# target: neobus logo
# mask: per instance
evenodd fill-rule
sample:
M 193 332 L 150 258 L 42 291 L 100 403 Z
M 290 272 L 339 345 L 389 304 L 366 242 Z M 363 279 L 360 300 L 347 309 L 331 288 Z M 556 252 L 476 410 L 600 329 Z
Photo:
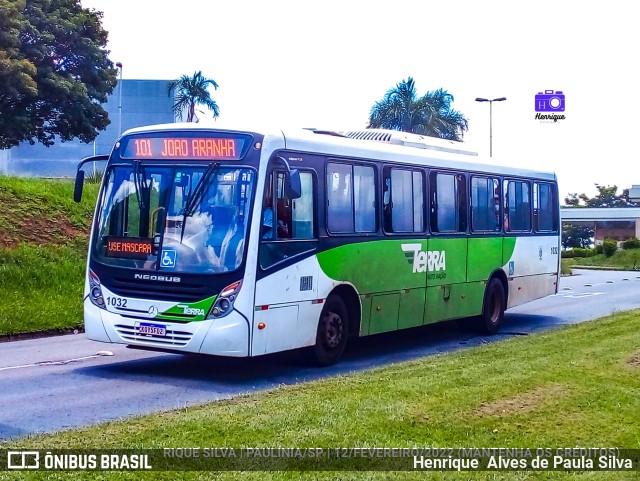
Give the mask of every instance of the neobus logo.
M 445 251 L 422 251 L 422 244 L 402 244 L 401 246 L 406 255 L 413 267 L 413 273 L 430 272 L 446 270 L 446 262 Z
M 170 282 L 181 282 L 181 278 L 174 276 L 153 275 L 145 274 L 134 274 L 134 279 L 147 280 L 155 281 Z

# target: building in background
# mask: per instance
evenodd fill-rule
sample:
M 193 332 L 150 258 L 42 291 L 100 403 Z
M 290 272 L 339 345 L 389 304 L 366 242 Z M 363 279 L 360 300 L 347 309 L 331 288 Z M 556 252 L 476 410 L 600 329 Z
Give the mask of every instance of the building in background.
M 52 147 L 46 147 L 39 143 L 32 145 L 25 141 L 16 147 L 0 151 L 0 174 L 39 177 L 74 177 L 78 163 L 82 158 L 96 154 L 109 154 L 120 133 L 131 128 L 145 125 L 175 122 L 172 107 L 173 98 L 168 95 L 167 90 L 168 80 L 133 80 L 123 79 L 115 88 L 104 107 L 108 114 L 111 122 L 104 131 L 100 131 L 96 141 L 88 144 L 75 140 L 67 142 L 57 141 Z

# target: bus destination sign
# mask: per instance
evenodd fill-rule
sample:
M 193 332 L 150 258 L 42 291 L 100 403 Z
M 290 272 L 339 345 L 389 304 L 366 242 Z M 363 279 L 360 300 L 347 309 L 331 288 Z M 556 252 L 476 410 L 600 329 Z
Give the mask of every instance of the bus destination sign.
M 171 159 L 236 160 L 241 160 L 246 140 L 242 138 L 228 137 L 136 137 L 128 138 L 120 157 L 128 159 Z
M 152 254 L 152 243 L 151 239 L 145 238 L 119 237 L 112 237 L 110 236 L 105 239 L 106 253 L 107 256 L 123 258 L 145 259 Z

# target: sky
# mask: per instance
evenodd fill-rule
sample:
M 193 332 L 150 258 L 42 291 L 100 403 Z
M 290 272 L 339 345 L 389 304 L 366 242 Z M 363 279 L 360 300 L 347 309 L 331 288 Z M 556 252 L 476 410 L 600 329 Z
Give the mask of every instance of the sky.
M 570 193 L 597 194 L 594 184 L 617 185 L 620 191 L 640 182 L 639 154 L 633 149 L 640 109 L 640 81 L 637 64 L 640 32 L 633 2 L 623 0 L 567 2 L 541 0 L 533 2 L 459 0 L 455 2 L 432 1 L 326 0 L 320 2 L 285 0 L 183 0 L 174 3 L 151 0 L 81 0 L 82 6 L 103 12 L 103 26 L 109 33 L 110 60 L 122 63 L 123 79 L 174 79 L 200 70 L 220 85 L 211 95 L 220 107 L 220 117 L 212 124 L 219 127 L 266 124 L 276 127 L 311 127 L 336 130 L 365 128 L 371 108 L 388 90 L 409 77 L 414 78 L 419 95 L 442 87 L 454 96 L 453 107 L 470 120 L 464 139 L 467 148 L 478 151 L 481 161 L 557 172 L 561 198 Z M 564 118 L 555 122 L 536 119 L 535 97 L 544 90 L 563 91 L 565 105 Z M 490 104 L 474 101 L 478 97 L 492 99 L 506 96 L 507 100 Z M 491 116 L 493 157 L 489 160 Z

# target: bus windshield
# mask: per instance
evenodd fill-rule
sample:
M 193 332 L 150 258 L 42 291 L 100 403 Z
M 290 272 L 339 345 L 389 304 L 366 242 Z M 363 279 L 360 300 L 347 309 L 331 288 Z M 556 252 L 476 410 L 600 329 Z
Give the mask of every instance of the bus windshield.
M 254 173 L 251 169 L 222 167 L 216 163 L 196 166 L 161 166 L 134 161 L 132 165 L 117 165 L 108 170 L 101 202 L 93 252 L 98 261 L 107 265 L 157 271 L 203 274 L 227 272 L 237 269 L 243 261 L 244 243 L 247 234 Z

